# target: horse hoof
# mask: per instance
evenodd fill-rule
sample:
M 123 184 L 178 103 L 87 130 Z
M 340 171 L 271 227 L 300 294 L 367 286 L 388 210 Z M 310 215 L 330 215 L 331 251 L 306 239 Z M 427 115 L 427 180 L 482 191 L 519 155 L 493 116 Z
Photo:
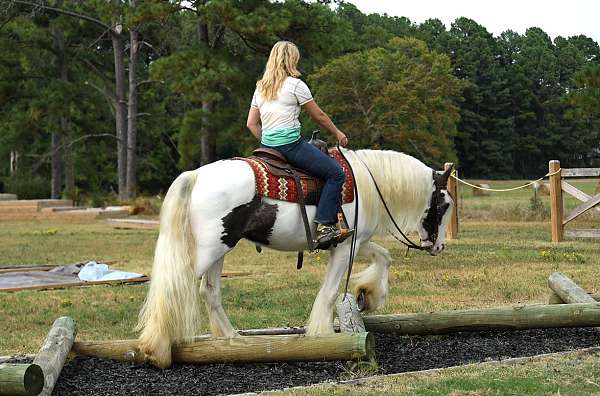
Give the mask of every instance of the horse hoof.
M 359 312 L 360 312 L 364 311 L 367 306 L 366 296 L 364 290 L 361 290 L 358 295 L 357 298 L 357 308 Z

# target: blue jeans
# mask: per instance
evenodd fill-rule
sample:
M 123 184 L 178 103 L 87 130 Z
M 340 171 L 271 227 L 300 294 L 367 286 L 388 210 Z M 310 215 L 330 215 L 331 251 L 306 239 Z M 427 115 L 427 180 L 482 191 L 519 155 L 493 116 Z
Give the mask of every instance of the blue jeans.
M 322 190 L 317 208 L 316 216 L 314 221 L 319 224 L 334 225 L 337 221 L 337 213 L 341 204 L 341 192 L 346 176 L 345 172 L 339 163 L 302 138 L 295 142 L 281 146 L 267 147 L 278 150 L 287 160 L 290 164 L 324 180 L 325 184 Z

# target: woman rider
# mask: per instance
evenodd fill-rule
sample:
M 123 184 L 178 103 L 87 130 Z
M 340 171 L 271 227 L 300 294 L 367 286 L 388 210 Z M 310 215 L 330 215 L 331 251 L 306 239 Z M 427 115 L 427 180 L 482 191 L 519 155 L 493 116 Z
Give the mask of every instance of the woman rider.
M 341 231 L 336 227 L 337 215 L 340 204 L 341 192 L 346 176 L 340 164 L 314 146 L 305 141 L 300 134 L 299 112 L 302 108 L 319 124 L 333 135 L 342 146 L 347 145 L 348 140 L 345 134 L 337 128 L 331 120 L 316 104 L 307 85 L 298 78 L 301 74 L 296 68 L 300 57 L 298 49 L 292 42 L 280 41 L 274 45 L 269 56 L 262 79 L 257 82 L 247 120 L 247 126 L 255 137 L 260 141 L 262 146 L 278 150 L 293 166 L 303 169 L 326 181 L 320 196 L 314 221 L 317 223 L 317 246 L 323 246 L 340 239 Z M 345 238 L 350 234 L 344 234 Z

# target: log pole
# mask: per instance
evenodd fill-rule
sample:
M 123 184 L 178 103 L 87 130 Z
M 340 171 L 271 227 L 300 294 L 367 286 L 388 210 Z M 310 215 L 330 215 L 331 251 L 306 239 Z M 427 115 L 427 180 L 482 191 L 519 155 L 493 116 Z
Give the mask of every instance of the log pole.
M 363 317 L 366 330 L 372 332 L 391 332 L 414 335 L 441 334 L 463 331 L 514 330 L 545 328 L 580 327 L 591 327 L 600 326 L 600 303 L 588 303 L 586 304 L 537 305 L 530 305 L 482 309 L 478 310 L 461 310 L 406 314 L 384 315 L 373 315 Z
M 50 396 L 73 344 L 77 331 L 76 324 L 74 320 L 68 317 L 61 317 L 55 320 L 41 348 L 34 359 L 33 363 L 38 365 L 42 369 L 44 376 L 44 386 L 40 395 Z
M 548 304 L 565 304 L 565 303 L 554 291 L 550 291 L 549 295 L 548 296 Z M 596 302 L 600 301 L 600 293 L 592 293 L 588 292 L 588 295 L 593 298 Z
M 577 303 L 593 303 L 597 301 L 587 293 L 584 289 L 579 286 L 563 273 L 555 272 L 549 276 L 548 283 L 549 287 L 559 296 L 561 300 L 568 304 Z
M 6 363 L 4 364 L 0 364 L 0 395 L 23 396 L 37 395 L 42 391 L 44 384 L 44 376 L 41 368 L 36 364 L 12 364 Z
M 295 335 L 276 335 L 246 336 L 231 338 L 196 337 L 192 342 L 173 345 L 173 362 L 193 364 L 231 363 L 285 362 L 294 361 L 333 361 L 364 360 L 373 359 L 375 352 L 375 343 L 373 335 L 369 333 L 351 333 L 317 336 Z M 137 340 L 122 340 L 118 341 L 74 342 L 73 351 L 79 355 L 133 362 L 142 362 L 144 358 L 137 348 Z

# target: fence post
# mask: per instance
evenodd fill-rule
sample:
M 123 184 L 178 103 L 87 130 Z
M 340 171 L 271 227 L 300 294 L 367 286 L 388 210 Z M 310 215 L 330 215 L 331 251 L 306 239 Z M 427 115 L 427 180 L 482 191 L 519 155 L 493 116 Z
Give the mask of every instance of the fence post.
M 449 177 L 448 181 L 447 190 L 453 199 L 455 204 L 452 209 L 451 218 L 447 226 L 446 233 L 447 239 L 456 239 L 458 236 L 458 206 L 459 202 L 458 197 L 458 192 L 457 181 L 453 177 Z M 444 163 L 444 170 L 451 168 L 454 164 L 450 162 Z
M 559 172 L 549 177 L 549 183 L 551 203 L 551 222 L 552 242 L 559 242 L 563 240 L 564 229 L 563 222 L 563 204 L 561 180 L 562 181 L 561 172 Z M 554 173 L 560 169 L 560 162 L 557 160 L 551 160 L 549 163 L 549 173 Z

